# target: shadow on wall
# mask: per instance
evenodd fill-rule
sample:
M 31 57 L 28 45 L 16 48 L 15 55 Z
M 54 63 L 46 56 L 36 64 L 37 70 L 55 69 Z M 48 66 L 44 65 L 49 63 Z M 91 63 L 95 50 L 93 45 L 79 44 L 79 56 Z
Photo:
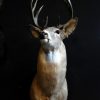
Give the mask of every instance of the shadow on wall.
M 2 5 L 3 0 L 0 0 L 0 8 Z
M 0 26 L 0 66 L 1 66 L 5 63 L 6 59 L 6 49 L 5 36 Z
M 6 43 L 5 40 L 6 42 L 5 37 L 4 31 L 1 24 L 0 26 L 0 68 L 4 63 L 5 65 L 6 57 Z M 3 0 L 0 0 L 0 14 L 2 10 Z

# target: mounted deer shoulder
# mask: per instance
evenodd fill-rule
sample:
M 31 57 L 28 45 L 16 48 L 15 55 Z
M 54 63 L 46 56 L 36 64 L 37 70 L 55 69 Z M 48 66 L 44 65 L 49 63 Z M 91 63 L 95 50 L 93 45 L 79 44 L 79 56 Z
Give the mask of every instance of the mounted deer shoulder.
M 65 46 L 62 40 L 66 38 L 75 30 L 77 23 L 78 19 L 76 18 L 71 18 L 68 22 L 63 25 L 62 25 L 55 27 L 49 27 L 42 29 L 38 24 L 38 18 L 39 14 L 43 7 L 44 6 L 40 7 L 40 8 L 35 17 L 34 12 L 37 4 L 37 0 L 36 1 L 33 8 L 32 6 L 33 19 L 35 24 L 35 26 L 31 25 L 32 35 L 40 40 L 41 45 L 38 56 L 37 68 L 37 72 L 35 77 L 33 80 L 31 88 L 31 100 L 67 100 L 68 91 L 67 84 L 65 76 L 66 76 L 66 70 L 67 62 L 66 51 Z M 46 20 L 46 26 L 47 24 L 48 20 L 47 22 Z M 69 2 L 70 4 L 72 3 L 70 2 Z M 71 7 L 72 9 L 72 6 Z

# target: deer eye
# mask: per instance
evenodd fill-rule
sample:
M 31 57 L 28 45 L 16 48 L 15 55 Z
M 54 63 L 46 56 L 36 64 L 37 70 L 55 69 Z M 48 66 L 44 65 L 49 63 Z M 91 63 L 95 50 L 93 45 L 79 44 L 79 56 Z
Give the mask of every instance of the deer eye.
M 60 34 L 60 31 L 58 30 L 56 30 L 55 33 Z

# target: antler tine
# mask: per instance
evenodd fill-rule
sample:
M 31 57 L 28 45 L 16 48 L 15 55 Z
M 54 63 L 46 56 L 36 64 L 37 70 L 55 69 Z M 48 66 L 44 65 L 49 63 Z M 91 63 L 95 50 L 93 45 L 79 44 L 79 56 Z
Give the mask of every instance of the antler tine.
M 71 7 L 72 15 L 72 19 L 73 17 L 73 8 L 72 4 L 70 0 L 68 0 L 69 3 Z M 68 2 L 66 0 L 63 1 Z
M 43 7 L 43 4 L 39 9 L 34 19 L 34 20 L 37 26 L 38 25 L 39 27 L 38 22 L 38 17 Z
M 38 0 L 36 0 L 35 4 L 33 5 L 35 6 L 32 6 L 33 2 L 33 0 L 32 0 L 31 4 L 32 12 L 33 19 L 36 26 L 39 26 L 38 21 L 38 17 L 43 7 L 43 5 L 40 7 L 35 16 L 34 12 L 35 11 Z
M 45 27 L 47 27 L 48 23 L 48 15 L 46 18 L 46 22 L 44 26 Z

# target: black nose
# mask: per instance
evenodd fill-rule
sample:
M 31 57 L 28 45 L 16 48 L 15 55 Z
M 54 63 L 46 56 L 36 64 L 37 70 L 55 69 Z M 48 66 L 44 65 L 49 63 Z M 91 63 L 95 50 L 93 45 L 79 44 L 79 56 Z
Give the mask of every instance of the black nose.
M 43 32 L 41 32 L 39 36 L 41 40 L 42 39 L 45 39 L 47 37 L 47 33 Z
M 40 34 L 39 37 L 41 39 L 45 39 L 45 36 L 42 34 Z

